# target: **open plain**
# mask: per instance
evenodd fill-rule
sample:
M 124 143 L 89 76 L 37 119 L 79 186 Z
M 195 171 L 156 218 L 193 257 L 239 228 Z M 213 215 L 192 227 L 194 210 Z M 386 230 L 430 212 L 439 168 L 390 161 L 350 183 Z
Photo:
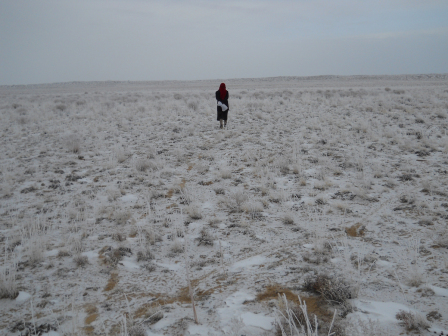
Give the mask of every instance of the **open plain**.
M 352 76 L 290 77 L 227 80 L 230 107 L 228 129 L 221 130 L 216 119 L 216 103 L 214 96 L 220 81 L 112 82 L 89 82 L 0 87 L 0 334 L 14 335 L 299 335 L 289 329 L 288 311 L 300 315 L 300 297 L 306 304 L 313 331 L 318 320 L 318 332 L 311 335 L 327 335 L 333 320 L 334 335 L 397 335 L 408 332 L 425 335 L 448 334 L 448 75 L 405 75 L 401 76 Z M 192 295 L 199 324 L 195 323 Z

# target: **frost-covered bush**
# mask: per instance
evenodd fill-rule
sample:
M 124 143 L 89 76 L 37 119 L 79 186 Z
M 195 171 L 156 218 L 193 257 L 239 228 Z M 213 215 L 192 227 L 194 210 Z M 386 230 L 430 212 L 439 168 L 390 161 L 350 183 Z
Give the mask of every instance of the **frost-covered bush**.
M 127 223 L 126 222 L 131 218 L 131 213 L 127 210 L 120 210 L 116 212 L 115 211 L 114 218 L 115 221 L 118 225 L 122 225 Z
M 424 316 L 418 313 L 410 311 L 405 311 L 401 310 L 395 315 L 396 319 L 400 321 L 400 324 L 404 326 L 408 331 L 419 331 L 427 329 L 431 326 Z
M 226 204 L 232 211 L 239 212 L 243 211 L 243 204 L 249 200 L 249 197 L 245 191 L 241 189 L 238 189 L 228 194 L 228 196 L 223 200 Z
M 306 290 L 317 293 L 324 299 L 330 303 L 336 303 L 343 307 L 343 314 L 345 315 L 352 310 L 351 306 L 348 300 L 355 298 L 356 292 L 350 283 L 346 280 L 341 278 L 342 277 L 331 276 L 324 274 L 313 274 L 315 275 L 310 275 L 305 278 L 303 288 Z
M 189 100 L 187 104 L 188 108 L 194 111 L 197 111 L 198 109 L 199 104 L 198 102 L 194 100 Z
M 170 248 L 171 252 L 174 253 L 181 253 L 185 250 L 184 249 L 182 241 L 176 238 L 175 238 Z
M 66 146 L 69 151 L 75 153 L 79 153 L 80 151 L 80 146 L 81 142 L 80 138 L 77 134 L 73 133 L 66 136 L 65 141 Z
M 193 204 L 190 204 L 187 208 L 186 210 L 188 214 L 191 219 L 196 220 L 202 219 L 202 215 L 198 206 Z
M 220 170 L 220 177 L 224 179 L 230 179 L 232 176 L 231 169 L 227 167 L 222 167 Z
M 145 172 L 150 166 L 149 162 L 145 159 L 139 158 L 134 161 L 134 165 L 135 169 L 139 172 Z
M 121 145 L 116 145 L 114 148 L 114 156 L 119 164 L 120 163 L 124 162 L 127 158 L 128 156 L 126 153 L 124 149 Z
M 259 202 L 254 201 L 251 201 L 244 203 L 241 208 L 244 211 L 253 219 L 254 219 L 261 216 L 261 214 L 263 211 L 263 205 Z
M 4 299 L 6 298 L 11 299 L 15 299 L 19 293 L 17 286 L 16 273 L 16 269 L 17 265 L 12 262 L 4 263 L 0 268 L 0 299 Z
M 309 316 L 308 313 L 306 302 L 301 300 L 300 295 L 298 304 L 287 299 L 285 294 L 281 295 L 279 294 L 277 305 L 278 308 L 276 316 L 276 335 L 283 336 L 308 336 L 331 335 L 335 335 L 334 330 L 338 329 L 337 335 L 340 335 L 343 328 L 335 324 L 335 320 L 336 314 L 333 315 L 333 319 L 328 323 L 317 318 L 317 315 Z
M 293 225 L 295 221 L 294 220 L 294 214 L 292 212 L 288 212 L 284 214 L 281 219 L 283 223 L 289 225 Z
M 206 228 L 204 228 L 200 231 L 200 235 L 196 240 L 198 241 L 198 245 L 212 246 L 213 244 L 214 238 Z
M 75 256 L 73 260 L 75 263 L 77 267 L 85 267 L 88 263 L 88 258 L 87 256 L 83 256 L 79 254 Z
M 422 284 L 424 283 L 424 276 L 423 274 L 417 266 L 412 266 L 414 267 L 411 267 L 407 274 L 406 281 L 407 285 L 408 285 L 412 287 L 418 287 Z
M 149 261 L 154 259 L 155 257 L 150 248 L 146 246 L 141 250 L 137 252 L 137 261 Z
M 44 252 L 46 248 L 46 243 L 44 238 L 39 236 L 35 236 L 30 239 L 26 244 L 28 248 L 27 252 L 28 260 L 32 266 L 33 265 L 41 262 L 44 258 Z

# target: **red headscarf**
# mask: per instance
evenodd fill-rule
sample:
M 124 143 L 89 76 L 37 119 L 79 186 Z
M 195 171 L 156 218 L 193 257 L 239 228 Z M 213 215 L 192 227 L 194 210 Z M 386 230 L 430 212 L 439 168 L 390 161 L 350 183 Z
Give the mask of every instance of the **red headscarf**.
M 224 100 L 226 97 L 227 92 L 226 89 L 226 85 L 223 83 L 221 83 L 219 89 L 221 99 Z

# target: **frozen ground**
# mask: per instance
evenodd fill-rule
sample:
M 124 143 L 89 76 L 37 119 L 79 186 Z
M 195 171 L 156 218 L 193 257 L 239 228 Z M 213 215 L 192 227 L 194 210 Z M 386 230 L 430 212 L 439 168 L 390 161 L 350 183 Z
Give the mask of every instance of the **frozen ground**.
M 284 294 L 293 306 L 299 296 L 307 302 L 309 316 L 316 314 L 323 332 L 336 310 L 337 335 L 397 335 L 407 330 L 396 314 L 403 310 L 415 319 L 415 333 L 426 335 L 448 331 L 448 134 L 448 75 L 421 76 L 280 78 L 226 80 L 230 96 L 229 129 L 219 130 L 214 97 L 219 81 L 171 82 L 106 82 L 0 87 L 0 237 L 1 245 L 0 298 L 0 333 L 11 335 L 27 334 L 25 327 L 42 335 L 276 335 L 275 321 L 285 309 L 277 294 Z M 195 324 L 188 286 L 187 268 L 193 291 L 199 324 Z M 326 279 L 339 299 L 318 288 L 316 279 Z

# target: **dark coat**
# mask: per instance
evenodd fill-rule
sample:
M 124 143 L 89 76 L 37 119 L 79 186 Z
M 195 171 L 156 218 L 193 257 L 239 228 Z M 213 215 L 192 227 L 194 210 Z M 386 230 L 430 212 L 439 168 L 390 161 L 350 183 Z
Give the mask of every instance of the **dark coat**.
M 219 90 L 215 92 L 216 99 L 217 101 L 222 103 L 223 104 L 224 104 L 230 109 L 228 101 L 229 96 L 229 92 L 227 91 L 226 90 L 226 95 L 225 99 L 221 99 Z

